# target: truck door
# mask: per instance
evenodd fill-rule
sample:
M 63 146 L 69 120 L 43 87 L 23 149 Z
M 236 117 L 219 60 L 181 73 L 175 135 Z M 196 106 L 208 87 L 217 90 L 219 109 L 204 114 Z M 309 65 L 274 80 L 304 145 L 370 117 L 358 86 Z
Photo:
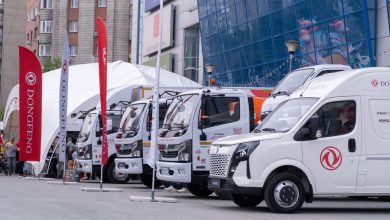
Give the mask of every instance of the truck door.
M 313 185 L 314 192 L 318 194 L 331 193 L 353 193 L 356 189 L 356 179 L 360 153 L 361 153 L 361 110 L 359 97 L 335 98 L 324 101 L 321 106 L 310 118 L 303 127 L 311 128 L 312 132 L 314 132 L 315 140 L 302 141 L 303 157 L 303 163 L 310 169 L 315 181 Z
M 248 108 L 245 108 L 245 104 L 243 95 L 229 95 L 227 94 L 223 96 L 214 96 L 212 95 L 204 97 L 199 111 L 197 123 L 193 123 L 193 136 L 193 170 L 198 171 L 205 171 L 209 170 L 209 151 L 212 141 L 225 136 L 244 133 L 248 132 L 249 127 L 247 126 L 249 121 Z
M 368 96 L 363 99 L 365 112 L 364 131 L 364 146 L 365 152 L 361 159 L 361 165 L 358 170 L 363 170 L 358 177 L 358 192 L 377 193 L 381 192 L 386 193 L 390 193 L 390 176 L 388 173 L 388 168 L 390 168 L 390 101 L 389 96 L 385 97 L 383 91 L 382 94 L 377 93 L 377 96 Z
M 99 165 L 101 164 L 102 148 L 101 144 L 102 142 L 102 138 L 101 136 L 102 130 L 100 121 L 101 115 L 97 116 L 95 121 L 95 125 L 91 131 L 92 151 L 92 159 L 93 165 Z

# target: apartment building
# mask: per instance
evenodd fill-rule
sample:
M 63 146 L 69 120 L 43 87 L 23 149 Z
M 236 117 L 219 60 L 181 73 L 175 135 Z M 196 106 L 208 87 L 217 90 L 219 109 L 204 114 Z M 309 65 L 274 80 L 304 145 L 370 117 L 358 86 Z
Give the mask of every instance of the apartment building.
M 202 55 L 199 30 L 199 21 L 197 4 L 197 0 L 164 0 L 163 15 L 161 67 L 167 70 L 184 76 L 197 82 L 202 82 L 203 68 Z M 159 0 L 134 0 L 133 4 L 132 35 L 132 62 L 151 66 L 155 66 L 159 39 L 159 12 Z
M 109 62 L 119 60 L 130 61 L 129 53 L 131 46 L 130 21 L 131 17 L 130 9 L 131 5 L 131 0 L 112 1 L 100 0 L 27 0 L 27 18 L 26 33 L 27 45 L 37 54 L 42 64 L 48 59 L 60 58 L 62 55 L 65 32 L 68 32 L 70 46 L 71 64 L 80 64 L 93 62 L 97 62 L 97 43 L 96 18 L 101 17 L 105 20 L 108 34 L 108 56 Z
M 12 88 L 12 87 L 18 83 L 19 69 L 19 59 L 18 46 L 26 44 L 25 35 L 25 24 L 26 6 L 25 1 L 16 0 L 0 0 L 0 111 L 3 113 L 5 104 L 7 100 L 9 92 Z

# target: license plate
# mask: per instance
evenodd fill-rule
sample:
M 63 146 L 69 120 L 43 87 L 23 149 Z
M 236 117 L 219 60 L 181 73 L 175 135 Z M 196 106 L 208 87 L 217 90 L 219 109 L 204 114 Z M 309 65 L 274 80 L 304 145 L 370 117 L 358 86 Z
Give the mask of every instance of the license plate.
M 215 187 L 220 188 L 220 180 L 218 179 L 211 179 L 211 186 Z
M 160 170 L 161 174 L 165 175 L 169 175 L 169 168 L 167 167 L 162 167 Z

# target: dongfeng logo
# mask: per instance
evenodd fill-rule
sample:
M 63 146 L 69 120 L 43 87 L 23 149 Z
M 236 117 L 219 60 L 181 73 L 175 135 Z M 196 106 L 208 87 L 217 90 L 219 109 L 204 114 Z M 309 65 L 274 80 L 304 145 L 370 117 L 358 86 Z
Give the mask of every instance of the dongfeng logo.
M 31 86 L 35 84 L 36 82 L 36 75 L 32 72 L 28 72 L 25 77 L 26 83 Z
M 378 87 L 379 83 L 379 81 L 375 79 L 374 78 L 371 82 L 371 85 L 374 87 Z
M 321 152 L 320 159 L 321 164 L 325 169 L 330 171 L 335 170 L 341 165 L 342 161 L 342 155 L 338 148 L 330 146 L 328 147 L 327 147 Z

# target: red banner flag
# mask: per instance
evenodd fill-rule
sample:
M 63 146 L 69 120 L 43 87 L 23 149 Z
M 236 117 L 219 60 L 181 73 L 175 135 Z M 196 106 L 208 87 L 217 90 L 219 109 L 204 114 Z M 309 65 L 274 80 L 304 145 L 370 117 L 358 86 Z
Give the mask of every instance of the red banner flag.
M 20 144 L 19 159 L 22 161 L 40 161 L 41 131 L 42 98 L 42 71 L 40 63 L 35 54 L 25 47 L 19 46 L 19 61 L 20 65 L 19 86 L 19 102 L 20 116 L 19 120 L 20 130 Z
M 98 16 L 97 21 L 98 43 L 98 54 L 99 68 L 100 90 L 101 113 L 102 133 L 101 131 L 102 137 L 102 159 L 101 163 L 106 166 L 108 159 L 108 153 L 107 134 L 107 130 L 106 123 L 107 125 L 106 110 L 106 102 L 107 80 L 107 34 L 105 25 L 103 20 Z

